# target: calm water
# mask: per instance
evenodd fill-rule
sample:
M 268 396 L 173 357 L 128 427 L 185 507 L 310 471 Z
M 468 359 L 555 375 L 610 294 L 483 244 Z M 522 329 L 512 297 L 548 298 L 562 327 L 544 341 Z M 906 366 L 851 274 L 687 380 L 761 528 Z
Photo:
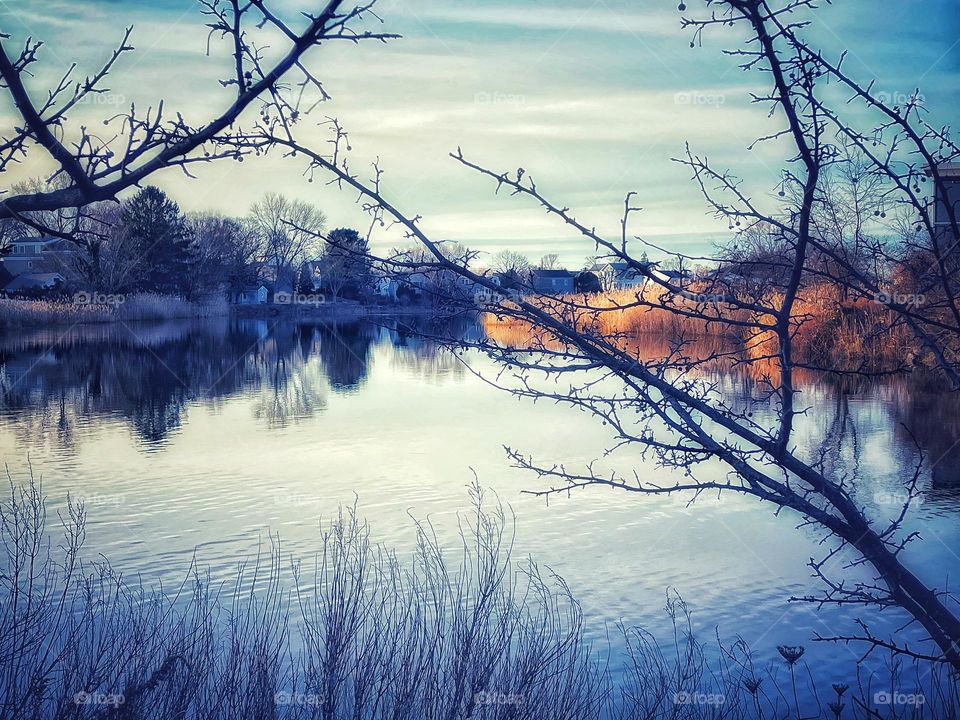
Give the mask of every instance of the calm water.
M 457 512 L 468 507 L 467 487 L 474 475 L 512 506 L 517 516 L 517 548 L 562 574 L 584 607 L 591 637 L 602 642 L 610 625 L 622 619 L 669 639 L 663 604 L 667 588 L 678 590 L 693 608 L 695 625 L 728 638 L 743 637 L 761 658 L 774 658 L 776 644 L 807 644 L 807 657 L 826 681 L 849 676 L 856 650 L 810 643 L 811 635 L 851 632 L 854 612 L 787 602 L 789 597 L 819 590 L 804 564 L 822 551 L 813 532 L 795 529 L 797 519 L 742 497 L 702 498 L 691 508 L 682 497 L 639 498 L 612 491 L 589 491 L 545 502 L 520 492 L 538 487 L 536 478 L 508 467 L 503 445 L 573 466 L 599 458 L 610 437 L 599 423 L 565 408 L 519 401 L 486 385 L 451 355 L 422 340 L 403 322 L 303 325 L 226 321 L 25 332 L 0 338 L 0 457 L 16 480 L 25 478 L 28 459 L 55 507 L 69 493 L 86 498 L 89 522 L 87 554 L 101 553 L 124 572 L 167 581 L 182 579 L 192 556 L 224 578 L 272 532 L 281 534 L 286 552 L 303 557 L 315 551 L 318 520 L 355 501 L 378 539 L 403 550 L 415 540 L 411 516 L 434 521 L 442 536 L 454 537 Z M 898 511 L 889 500 L 922 451 L 934 468 L 923 477 L 923 498 L 907 521 L 924 536 L 906 552 L 928 581 L 940 584 L 960 571 L 960 471 L 955 443 L 960 436 L 960 413 L 951 398 L 898 381 L 854 388 L 810 377 L 803 390 L 803 403 L 811 408 L 797 436 L 812 448 L 831 434 L 829 461 L 841 465 L 857 486 L 858 495 L 878 520 Z M 644 465 L 635 450 L 617 452 L 615 466 L 662 477 L 664 471 Z M 753 391 L 749 378 L 725 377 L 722 386 L 735 399 Z M 903 618 L 891 612 L 875 623 L 878 631 L 896 628 Z M 465 322 L 446 331 L 474 336 L 481 328 Z M 470 358 L 473 370 L 490 370 L 483 357 Z

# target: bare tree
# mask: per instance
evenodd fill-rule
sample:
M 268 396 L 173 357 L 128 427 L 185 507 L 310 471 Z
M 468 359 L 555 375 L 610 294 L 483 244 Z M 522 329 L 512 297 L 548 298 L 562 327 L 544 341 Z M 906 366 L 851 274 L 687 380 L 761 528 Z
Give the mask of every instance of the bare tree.
M 66 69 L 56 86 L 41 93 L 29 89 L 32 68 L 39 60 L 42 42 L 29 37 L 19 50 L 12 50 L 12 35 L 0 32 L 0 87 L 7 92 L 21 119 L 0 140 L 0 172 L 43 152 L 57 167 L 49 181 L 56 186 L 9 192 L 0 205 L 0 219 L 14 217 L 44 233 L 68 235 L 33 218 L 30 213 L 82 207 L 99 201 L 112 200 L 125 190 L 137 186 L 162 169 L 178 168 L 189 176 L 192 164 L 224 159 L 240 160 L 270 150 L 274 136 L 292 140 L 295 126 L 316 102 L 329 98 L 320 79 L 303 63 L 309 50 L 323 43 L 372 39 L 383 41 L 396 36 L 355 29 L 367 19 L 378 20 L 372 9 L 374 2 L 345 3 L 340 0 L 328 0 L 316 14 L 304 13 L 305 24 L 298 29 L 282 19 L 275 2 L 268 0 L 199 0 L 212 41 L 219 38 L 232 59 L 232 75 L 220 80 L 220 86 L 236 88 L 236 97 L 212 119 L 198 125 L 190 124 L 181 113 L 170 113 L 163 103 L 144 109 L 132 103 L 128 110 L 103 120 L 109 130 L 97 132 L 70 119 L 79 104 L 107 91 L 105 79 L 134 47 L 131 43 L 133 28 L 128 28 L 113 53 L 95 73 L 75 80 L 75 66 Z M 266 33 L 280 33 L 287 49 L 269 56 L 280 58 L 269 62 L 262 50 Z M 260 111 L 258 117 L 248 119 L 247 109 Z M 251 120 L 245 129 L 240 123 Z
M 541 257 L 541 258 L 538 264 L 539 269 L 550 270 L 558 268 L 559 255 L 555 253 L 550 253 Z
M 907 646 L 894 637 L 876 637 L 863 620 L 861 634 L 824 639 L 853 642 L 960 668 L 960 620 L 942 591 L 931 587 L 911 569 L 901 552 L 917 536 L 900 532 L 924 471 L 922 459 L 904 483 L 904 507 L 892 518 L 871 518 L 849 477 L 826 461 L 829 437 L 819 453 L 801 448 L 795 425 L 804 408 L 796 374 L 805 369 L 869 375 L 869 371 L 830 360 L 814 364 L 797 346 L 809 321 L 809 289 L 825 278 L 890 313 L 889 329 L 906 326 L 940 372 L 957 386 L 956 347 L 958 319 L 953 252 L 959 238 L 954 207 L 945 201 L 942 221 L 936 223 L 927 197 L 950 198 L 942 168 L 960 154 L 945 132 L 926 123 L 917 99 L 902 107 L 889 107 L 843 72 L 843 56 L 834 63 L 800 37 L 814 0 L 703 0 L 704 16 L 683 19 L 696 45 L 710 29 L 743 28 L 749 40 L 727 52 L 769 83 L 768 90 L 753 97 L 777 126 L 758 142 L 783 140 L 791 144 L 776 207 L 758 206 L 739 179 L 689 150 L 680 158 L 712 209 L 736 232 L 759 231 L 776 245 L 780 280 L 763 292 L 745 292 L 735 273 L 714 272 L 693 284 L 679 284 L 627 252 L 631 223 L 639 207 L 627 194 L 619 237 L 606 237 L 545 196 L 528 173 L 494 171 L 467 158 L 459 149 L 451 156 L 461 165 L 490 179 L 499 189 L 528 199 L 606 254 L 646 278 L 648 287 L 623 300 L 591 305 L 592 300 L 530 296 L 502 302 L 495 313 L 528 327 L 527 341 L 498 342 L 492 338 L 475 344 L 499 362 L 500 370 L 488 380 L 521 397 L 545 398 L 594 414 L 617 433 L 616 446 L 636 445 L 662 468 L 682 470 L 683 479 L 662 481 L 633 470 L 600 473 L 591 465 L 577 469 L 539 461 L 511 448 L 508 453 L 517 466 L 534 472 L 547 482 L 543 496 L 598 484 L 641 495 L 739 493 L 794 511 L 831 548 L 810 567 L 827 585 L 815 602 L 881 608 L 899 606 L 928 634 L 934 650 Z M 930 262 L 915 275 L 935 300 L 921 307 L 884 296 L 872 262 L 904 262 L 907 258 L 890 255 L 838 214 L 854 214 L 868 229 L 871 210 L 896 206 L 917 214 L 916 236 L 898 252 Z M 497 284 L 448 259 L 418 224 L 384 198 L 380 167 L 366 183 L 342 161 L 342 131 L 337 125 L 332 152 L 304 152 L 314 170 L 331 172 L 337 185 L 359 192 L 362 206 L 380 223 L 387 217 L 431 252 L 434 266 L 457 273 L 495 293 Z M 661 313 L 740 341 L 731 349 L 701 351 L 681 332 L 663 353 L 645 351 L 623 333 L 606 329 L 602 317 L 633 311 Z M 746 367 L 762 379 L 763 391 L 739 404 L 721 394 L 712 372 L 722 367 Z M 828 82 L 842 86 L 879 119 L 875 125 L 859 131 L 841 115 L 846 105 L 823 87 Z M 862 180 L 865 171 L 875 185 L 867 203 L 857 194 L 838 202 L 836 179 Z M 847 573 L 850 566 L 873 568 L 873 578 L 864 580 Z M 494 265 L 510 271 L 516 253 L 506 250 Z M 721 257 L 712 259 L 718 271 L 730 267 Z M 672 253 L 680 262 L 704 261 Z M 860 253 L 877 256 L 864 266 Z M 929 179 L 933 190 L 920 190 Z
M 250 224 L 260 235 L 263 248 L 263 259 L 275 267 L 279 279 L 281 274 L 291 272 L 302 263 L 318 255 L 322 247 L 320 235 L 326 223 L 326 218 L 323 212 L 306 202 L 285 197 L 275 193 L 269 193 L 251 209 Z
M 504 249 L 495 254 L 492 258 L 491 263 L 492 269 L 497 272 L 513 276 L 517 278 L 524 278 L 529 272 L 531 268 L 531 264 L 528 258 L 523 254 L 513 250 L 508 249 Z
M 253 264 L 265 254 L 261 235 L 249 223 L 214 213 L 199 213 L 188 217 L 190 229 L 194 239 L 194 260 L 191 270 L 192 276 L 190 284 L 200 292 L 210 292 L 223 288 L 235 291 L 255 280 Z

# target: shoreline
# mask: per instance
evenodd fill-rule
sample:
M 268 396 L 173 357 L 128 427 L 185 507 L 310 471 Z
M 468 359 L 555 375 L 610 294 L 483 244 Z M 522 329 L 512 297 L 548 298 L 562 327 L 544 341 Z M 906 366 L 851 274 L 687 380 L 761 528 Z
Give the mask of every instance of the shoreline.
M 84 305 L 66 302 L 62 303 L 39 300 L 0 299 L 0 328 L 7 331 L 21 329 L 28 330 L 86 325 L 110 325 L 120 323 L 161 323 L 175 321 L 223 318 L 254 319 L 344 319 L 348 320 L 378 317 L 429 316 L 448 316 L 431 307 L 394 305 L 363 305 L 356 303 L 333 303 L 315 306 L 277 304 L 261 305 L 231 305 L 224 302 L 197 303 L 164 296 L 132 296 L 125 304 L 107 305 Z

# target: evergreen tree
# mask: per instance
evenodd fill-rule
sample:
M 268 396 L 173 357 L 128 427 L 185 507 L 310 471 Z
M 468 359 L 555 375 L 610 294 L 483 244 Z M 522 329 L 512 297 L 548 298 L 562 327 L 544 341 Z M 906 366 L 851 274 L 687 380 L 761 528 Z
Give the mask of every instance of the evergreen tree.
M 360 298 L 372 291 L 373 280 L 367 240 L 354 229 L 346 228 L 339 228 L 329 232 L 321 264 L 322 286 L 331 293 L 335 302 L 343 293 Z
M 124 203 L 121 213 L 121 232 L 125 233 L 136 248 L 144 268 L 143 278 L 138 289 L 167 294 L 176 294 L 188 297 L 193 295 L 190 270 L 194 257 L 193 238 L 186 221 L 177 204 L 158 188 L 151 186 L 141 189 L 133 198 Z

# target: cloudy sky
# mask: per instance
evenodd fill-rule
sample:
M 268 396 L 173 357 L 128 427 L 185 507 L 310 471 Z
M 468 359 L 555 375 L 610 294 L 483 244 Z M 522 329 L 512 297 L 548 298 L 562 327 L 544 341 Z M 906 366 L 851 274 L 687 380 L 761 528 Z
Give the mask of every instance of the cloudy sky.
M 742 72 L 721 50 L 738 42 L 731 30 L 717 30 L 693 50 L 673 0 L 570 0 L 380 0 L 381 29 L 404 36 L 388 44 L 338 45 L 314 49 L 306 63 L 323 79 L 334 100 L 319 106 L 301 136 L 318 147 L 326 138 L 322 117 L 335 115 L 350 132 L 353 168 L 362 171 L 378 156 L 385 171 L 385 192 L 401 209 L 424 216 L 424 226 L 435 238 L 460 240 L 488 251 L 510 246 L 534 258 L 557 251 L 567 264 L 579 266 L 593 249 L 521 199 L 494 196 L 492 185 L 460 167 L 446 155 L 460 145 L 468 156 L 498 170 L 524 168 L 556 203 L 574 208 L 579 220 L 616 236 L 625 192 L 633 190 L 644 210 L 632 231 L 655 244 L 699 254 L 727 230 L 709 216 L 685 169 L 670 160 L 684 152 L 684 144 L 747 180 L 755 198 L 771 193 L 788 154 L 785 147 L 769 144 L 747 153 L 750 141 L 775 129 L 777 121 L 748 99 L 763 77 Z M 72 122 L 92 125 L 133 101 L 141 108 L 161 100 L 196 124 L 215 115 L 231 95 L 216 82 L 230 72 L 226 47 L 214 42 L 208 58 L 206 30 L 197 0 L 0 0 L 0 27 L 18 46 L 29 35 L 47 42 L 29 89 L 41 99 L 50 80 L 75 61 L 81 73 L 94 71 L 130 24 L 136 49 L 110 76 L 110 92 L 73 115 Z M 807 36 L 830 53 L 849 52 L 847 71 L 895 99 L 919 87 L 936 122 L 953 123 L 960 94 L 960 0 L 842 0 L 813 14 Z M 228 162 L 200 169 L 196 181 L 172 171 L 155 179 L 187 210 L 211 209 L 239 215 L 267 191 L 278 191 L 316 203 L 328 214 L 331 226 L 363 224 L 353 196 L 302 178 L 303 161 L 275 158 L 240 163 Z M 277 0 L 287 16 L 319 6 L 318 0 Z M 24 164 L 19 173 L 38 176 L 47 169 L 37 156 Z M 5 104 L 0 119 L 8 128 L 15 118 Z

